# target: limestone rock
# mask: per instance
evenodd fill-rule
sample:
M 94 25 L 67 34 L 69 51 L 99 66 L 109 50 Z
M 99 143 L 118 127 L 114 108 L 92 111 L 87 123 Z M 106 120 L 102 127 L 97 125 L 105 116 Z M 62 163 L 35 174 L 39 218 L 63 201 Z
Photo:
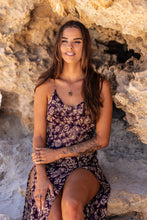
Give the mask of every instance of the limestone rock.
M 133 78 L 129 83 L 128 85 L 125 85 L 126 80 L 123 84 L 124 90 L 119 92 L 119 88 L 121 91 L 120 85 L 119 83 L 118 90 L 114 98 L 117 107 L 121 108 L 126 112 L 126 116 L 125 117 L 130 126 L 127 129 L 137 134 L 142 141 L 142 142 L 147 143 L 147 110 L 146 112 L 147 106 L 147 89 L 146 91 L 147 85 L 147 73 L 146 69 L 145 71 L 133 73 Z M 125 76 L 125 75 L 122 70 L 121 72 L 120 70 L 119 75 Z M 117 75 L 116 79 L 117 81 L 117 77 L 119 78 Z
M 71 19 L 79 19 L 90 29 L 93 45 L 93 50 L 94 64 L 97 70 L 104 73 L 110 79 L 112 86 L 112 92 L 114 101 L 118 108 L 122 108 L 126 113 L 126 119 L 128 122 L 128 129 L 138 134 L 138 137 L 145 143 L 147 143 L 146 130 L 146 105 L 142 106 L 142 111 L 140 108 L 142 93 L 145 101 L 146 96 L 144 92 L 140 92 L 146 88 L 145 76 L 147 67 L 145 63 L 147 59 L 146 54 L 147 38 L 146 40 L 147 21 L 147 12 L 146 1 L 130 0 L 123 1 L 99 0 L 100 1 L 91 0 L 81 1 L 77 0 L 67 1 L 57 0 L 59 1 L 34 0 L 30 2 L 23 1 L 19 4 L 15 1 L 8 1 L 2 1 L 1 5 L 0 46 L 0 88 L 3 98 L 1 105 L 2 111 L 19 115 L 26 130 L 26 134 L 32 131 L 33 127 L 33 107 L 34 89 L 36 81 L 40 73 L 46 70 L 51 62 L 56 33 L 61 23 Z M 144 83 L 140 82 L 144 77 Z M 137 94 L 136 102 L 134 101 Z M 137 79 L 138 85 L 135 82 Z M 127 108 L 125 105 L 127 102 Z
M 97 24 L 95 25 L 100 25 L 105 28 L 111 28 L 120 31 L 124 34 L 129 34 L 137 37 L 138 36 L 142 35 L 147 29 L 147 15 L 146 17 L 147 11 L 147 4 L 146 0 L 141 1 L 141 2 L 137 0 L 113 0 L 115 1 L 107 0 L 98 0 L 100 1 L 92 0 L 88 0 L 82 1 L 78 0 L 70 1 L 64 1 L 60 0 L 56 1 L 50 0 L 50 3 L 54 11 L 62 16 L 65 15 L 66 12 L 75 14 L 73 8 L 76 12 L 78 16 L 84 20 L 89 26 L 93 23 Z
M 0 214 L 0 220 L 11 220 L 13 219 L 8 216 L 4 214 Z
M 13 1 L 9 0 L 5 1 L 6 0 L 1 0 L 0 16 L 1 20 L 0 29 L 2 34 L 5 35 L 10 35 L 16 33 L 14 32 L 19 32 L 30 19 L 30 10 L 33 10 L 34 5 L 35 1 L 19 1 L 19 2 L 15 0 Z
M 124 215 L 127 213 L 138 213 L 140 217 L 139 219 L 143 219 L 143 220 L 147 219 L 147 189 L 146 185 L 147 179 L 147 165 L 146 160 L 147 154 L 145 153 L 146 145 L 140 144 L 136 137 L 131 132 L 127 132 L 123 130 L 124 124 L 119 122 L 118 118 L 113 118 L 111 137 L 109 147 L 104 150 L 98 151 L 98 158 L 105 175 L 110 183 L 111 187 L 111 193 L 110 198 L 108 204 L 108 216 L 119 216 Z
M 27 138 L 20 139 L 20 141 L 14 142 L 12 140 L 4 141 L 0 141 L 0 165 L 1 163 L 0 172 L 0 192 L 1 190 L 0 197 L 1 202 L 0 205 L 0 210 L 1 214 L 3 212 L 10 216 L 15 220 L 22 217 L 24 202 L 24 197 L 26 185 L 27 178 L 29 171 L 31 168 L 32 163 L 31 159 L 32 147 L 31 139 L 27 137 Z

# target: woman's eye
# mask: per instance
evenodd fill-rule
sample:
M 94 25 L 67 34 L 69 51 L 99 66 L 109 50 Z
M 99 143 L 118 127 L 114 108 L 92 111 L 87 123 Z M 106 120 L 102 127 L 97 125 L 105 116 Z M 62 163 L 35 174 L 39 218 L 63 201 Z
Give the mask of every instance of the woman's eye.
M 75 41 L 76 44 L 80 44 L 82 42 L 80 41 Z
M 67 43 L 67 41 L 66 40 L 62 40 L 62 43 Z
M 66 40 L 62 40 L 61 43 L 63 44 L 67 44 L 69 42 Z M 70 43 L 79 44 L 82 42 L 80 41 L 74 41 Z

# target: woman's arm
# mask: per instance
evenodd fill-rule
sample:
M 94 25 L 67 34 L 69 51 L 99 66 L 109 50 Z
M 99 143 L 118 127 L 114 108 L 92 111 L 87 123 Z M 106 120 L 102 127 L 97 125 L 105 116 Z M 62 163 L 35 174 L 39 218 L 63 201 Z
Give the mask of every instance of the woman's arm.
M 36 164 L 50 163 L 61 158 L 70 157 L 95 151 L 105 147 L 109 144 L 110 133 L 111 129 L 112 113 L 112 100 L 110 86 L 109 82 L 106 79 L 103 83 L 102 95 L 103 101 L 103 106 L 100 111 L 100 116 L 98 121 L 96 124 L 96 136 L 87 141 L 83 142 L 82 143 L 70 146 L 55 150 L 48 149 L 46 148 L 42 149 L 38 148 L 36 149 L 39 153 L 41 158 L 37 159 L 35 155 L 34 155 L 33 159 Z
M 44 86 L 43 85 L 38 88 L 37 88 L 35 92 L 34 105 L 34 127 L 33 144 L 33 151 L 35 151 L 37 147 L 42 148 L 46 147 L 46 115 L 47 101 L 47 97 L 44 90 Z M 46 175 L 45 168 L 45 166 L 43 165 L 36 165 L 37 174 L 38 178 L 40 178 L 45 175 Z
M 105 147 L 108 146 L 109 142 L 110 134 L 111 130 L 112 114 L 112 101 L 110 85 L 108 81 L 106 79 L 103 83 L 102 96 L 103 102 L 103 106 L 100 110 L 100 117 L 97 123 L 96 124 L 96 136 L 87 141 L 83 142 L 79 144 L 68 147 L 61 149 L 60 150 L 61 157 L 75 156 L 81 154 L 90 153 Z
M 49 88 L 48 83 L 45 83 L 37 88 L 35 92 L 34 107 L 34 127 L 33 146 L 33 151 L 36 152 L 36 148 L 38 147 L 41 149 L 46 147 L 46 131 L 47 127 L 46 120 L 47 109 L 48 95 Z M 53 188 L 53 187 L 47 176 L 44 164 L 36 164 L 37 179 L 34 197 L 38 208 L 39 208 L 39 210 L 43 209 L 45 202 L 45 197 L 48 189 L 49 189 L 52 196 L 54 195 Z

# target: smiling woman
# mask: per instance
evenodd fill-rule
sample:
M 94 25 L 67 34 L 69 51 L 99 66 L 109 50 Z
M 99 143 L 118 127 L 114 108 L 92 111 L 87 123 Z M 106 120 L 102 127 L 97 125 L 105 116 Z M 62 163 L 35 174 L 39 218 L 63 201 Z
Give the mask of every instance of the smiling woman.
M 33 148 L 34 152 L 32 155 L 34 165 L 30 173 L 28 180 L 23 218 L 23 220 L 37 220 L 35 219 L 44 220 L 106 220 L 106 213 L 108 197 L 110 192 L 110 187 L 98 163 L 97 156 L 97 150 L 104 148 L 108 145 L 110 136 L 112 112 L 112 102 L 109 82 L 99 74 L 94 71 L 91 65 L 90 58 L 90 39 L 89 32 L 83 24 L 77 21 L 69 21 L 60 28 L 55 46 L 53 62 L 49 70 L 41 75 L 38 80 L 35 92 L 34 109 L 34 127 Z

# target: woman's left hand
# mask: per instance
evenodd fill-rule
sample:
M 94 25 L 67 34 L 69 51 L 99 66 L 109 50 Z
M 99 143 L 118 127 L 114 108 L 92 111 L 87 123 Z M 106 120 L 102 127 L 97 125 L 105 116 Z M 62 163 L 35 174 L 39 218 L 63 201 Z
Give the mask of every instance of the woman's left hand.
M 56 161 L 58 159 L 57 156 L 57 150 L 50 149 L 48 148 L 36 148 L 34 153 L 32 155 L 33 162 L 36 164 L 46 164 Z

